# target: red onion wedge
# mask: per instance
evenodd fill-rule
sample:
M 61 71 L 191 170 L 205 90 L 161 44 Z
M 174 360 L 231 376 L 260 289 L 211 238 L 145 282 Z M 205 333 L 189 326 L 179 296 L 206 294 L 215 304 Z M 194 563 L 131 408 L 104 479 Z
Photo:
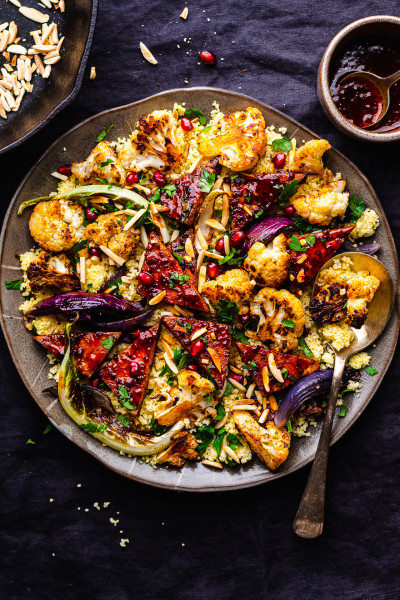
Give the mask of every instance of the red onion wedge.
M 265 218 L 248 228 L 246 232 L 247 239 L 245 243 L 246 251 L 257 241 L 266 244 L 277 235 L 285 231 L 294 230 L 295 226 L 293 220 L 282 215 L 273 215 Z
M 28 317 L 35 316 L 82 312 L 89 313 L 93 312 L 124 316 L 128 316 L 143 311 L 144 306 L 139 302 L 133 302 L 118 298 L 114 295 L 105 293 L 97 294 L 82 292 L 65 292 L 46 299 L 33 306 L 26 314 Z
M 373 255 L 377 253 L 381 247 L 381 245 L 377 243 L 371 242 L 373 243 L 360 244 L 355 247 L 351 241 L 346 240 L 342 245 L 339 252 L 359 252 L 364 253 L 369 255 Z

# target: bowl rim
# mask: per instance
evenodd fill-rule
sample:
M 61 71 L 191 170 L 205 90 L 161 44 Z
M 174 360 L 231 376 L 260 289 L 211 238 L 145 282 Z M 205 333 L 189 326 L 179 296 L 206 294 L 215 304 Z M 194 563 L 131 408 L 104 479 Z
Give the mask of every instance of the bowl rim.
M 58 106 L 48 113 L 44 119 L 36 125 L 28 132 L 26 134 L 0 149 L 0 156 L 14 149 L 34 135 L 44 127 L 58 114 L 72 102 L 79 92 L 82 85 L 84 74 L 91 49 L 97 17 L 99 0 L 90 0 L 91 4 L 91 10 L 90 25 L 84 49 L 76 76 L 74 86 L 70 94 L 63 99 Z
M 325 51 L 321 60 L 318 73 L 318 79 L 317 83 L 319 100 L 323 109 L 334 125 L 349 135 L 355 138 L 367 141 L 374 142 L 386 143 L 400 140 L 400 129 L 385 133 L 377 133 L 361 129 L 350 123 L 341 113 L 334 102 L 331 95 L 329 81 L 329 70 L 332 59 L 340 43 L 343 43 L 350 34 L 359 29 L 369 24 L 378 23 L 397 25 L 400 31 L 400 18 L 392 15 L 374 15 L 359 19 L 350 23 L 340 30 L 332 39 Z

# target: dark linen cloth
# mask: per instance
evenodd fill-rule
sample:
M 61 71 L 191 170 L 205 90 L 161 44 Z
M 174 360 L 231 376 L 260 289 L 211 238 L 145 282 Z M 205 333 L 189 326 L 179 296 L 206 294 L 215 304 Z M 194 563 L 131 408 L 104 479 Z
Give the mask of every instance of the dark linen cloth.
M 43 435 L 47 420 L 24 389 L 2 337 L 0 369 L 1 427 L 1 550 L 0 597 L 5 600 L 35 599 L 158 600 L 237 600 L 241 598 L 268 600 L 392 600 L 400 598 L 400 423 L 399 355 L 395 358 L 377 395 L 351 430 L 331 451 L 328 478 L 326 527 L 322 537 L 312 542 L 294 536 L 291 526 L 310 468 L 265 486 L 237 492 L 201 495 L 161 491 L 121 478 L 84 453 L 56 431 Z M 205 85 L 243 92 L 284 111 L 324 137 L 345 154 L 369 177 L 381 200 L 398 243 L 400 232 L 400 191 L 399 144 L 370 145 L 345 137 L 332 126 L 320 108 L 316 93 L 317 70 L 323 51 L 333 36 L 347 23 L 370 14 L 400 14 L 399 0 L 351 0 L 281 0 L 213 1 L 171 0 L 101 0 L 94 41 L 82 89 L 74 102 L 39 134 L 0 160 L 2 216 L 20 180 L 51 142 L 81 120 L 97 112 L 146 97 L 169 88 Z M 219 62 L 214 69 L 198 64 L 198 51 L 206 48 L 216 53 Z M 149 46 L 160 61 L 156 68 L 143 61 L 138 48 L 140 40 Z M 187 22 L 178 17 L 185 5 L 190 8 Z M 97 79 L 89 81 L 90 66 L 96 66 Z M 120 547 L 121 537 L 130 539 L 125 548 Z M 37 445 L 25 445 L 31 437 Z

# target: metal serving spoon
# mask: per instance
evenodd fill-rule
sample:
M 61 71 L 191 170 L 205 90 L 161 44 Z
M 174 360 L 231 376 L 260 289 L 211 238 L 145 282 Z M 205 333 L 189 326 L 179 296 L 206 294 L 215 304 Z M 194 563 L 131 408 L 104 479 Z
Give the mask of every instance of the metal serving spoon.
M 333 258 L 351 257 L 354 271 L 366 270 L 380 280 L 380 285 L 368 307 L 368 314 L 365 324 L 359 329 L 352 329 L 356 337 L 348 347 L 338 352 L 329 344 L 335 354 L 334 370 L 326 414 L 313 464 L 306 487 L 293 524 L 294 532 L 302 538 L 314 538 L 319 536 L 323 529 L 327 465 L 331 436 L 332 424 L 344 369 L 347 359 L 355 353 L 361 351 L 375 341 L 385 328 L 391 312 L 393 301 L 393 286 L 391 278 L 385 267 L 376 259 L 366 254 L 355 252 L 339 254 Z M 334 259 L 330 259 L 321 269 L 316 278 L 313 289 L 313 297 L 320 290 L 319 279 L 322 272 L 333 265 Z
M 371 82 L 378 90 L 382 98 L 382 109 L 378 119 L 373 123 L 362 128 L 367 129 L 375 125 L 381 121 L 386 114 L 388 110 L 390 102 L 390 88 L 394 83 L 400 79 L 400 70 L 387 77 L 383 78 L 371 72 L 365 71 L 354 71 L 347 74 L 338 82 L 341 86 L 345 81 L 350 79 L 355 76 L 364 78 Z

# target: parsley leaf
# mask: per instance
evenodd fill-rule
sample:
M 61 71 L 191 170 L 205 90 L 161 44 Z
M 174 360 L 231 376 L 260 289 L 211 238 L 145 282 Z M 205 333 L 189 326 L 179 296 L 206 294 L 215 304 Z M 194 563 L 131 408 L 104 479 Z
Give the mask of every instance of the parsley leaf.
M 285 185 L 282 190 L 279 189 L 283 186 L 272 186 L 280 192 L 279 196 L 280 206 L 288 203 L 290 198 L 297 192 L 299 185 L 298 180 L 294 179 Z
M 257 365 L 256 363 L 253 359 L 251 362 L 246 365 L 246 367 L 248 370 L 252 370 L 253 369 L 258 366 Z
M 296 227 L 301 234 L 311 233 L 314 229 L 314 227 L 305 219 L 301 217 L 294 217 L 293 221 Z
M 235 435 L 231 433 L 228 433 L 227 436 L 227 441 L 230 448 L 234 450 L 238 447 L 243 445 L 238 436 Z
M 181 285 L 185 283 L 189 280 L 189 276 L 187 275 L 183 275 L 176 272 L 173 272 L 170 276 L 168 280 L 169 285 L 170 289 L 174 289 L 175 287 L 175 283 L 177 283 Z
M 226 385 L 225 390 L 223 394 L 223 396 L 227 396 L 231 394 L 233 389 L 233 385 L 228 381 L 226 381 Z
M 215 420 L 217 421 L 221 420 L 225 417 L 226 413 L 223 405 L 222 404 L 218 404 L 217 409 L 217 415 L 215 416 Z
M 283 138 L 273 140 L 272 144 L 273 150 L 281 150 L 285 152 L 289 152 L 293 147 L 292 143 L 288 137 L 286 136 L 281 137 Z
M 42 435 L 44 435 L 48 434 L 51 430 L 52 432 L 53 427 L 51 423 L 48 423 L 42 433 L 44 434 Z
M 26 443 L 27 445 L 30 444 L 34 445 L 37 443 L 35 442 L 30 438 L 29 438 Z
M 248 344 L 249 340 L 245 334 L 243 330 L 237 329 L 235 325 L 234 324 L 231 328 L 230 326 L 230 332 L 234 339 L 246 344 Z
M 158 203 L 160 199 L 161 193 L 161 188 L 157 189 L 155 193 L 150 197 L 150 201 L 155 202 L 153 203 Z
M 95 178 L 95 180 L 99 182 L 103 185 L 108 185 L 108 180 L 104 178 Z
M 113 341 L 113 336 L 110 336 L 101 341 L 101 345 L 107 350 L 109 350 L 112 348 L 114 340 Z
M 289 242 L 289 248 L 295 251 L 302 251 L 303 249 L 302 245 L 301 245 L 300 241 L 297 237 L 293 236 L 292 236 Z
M 371 376 L 372 376 L 378 373 L 378 371 L 370 366 L 368 364 L 365 368 L 366 372 Z
M 245 195 L 244 199 L 246 203 L 250 203 L 251 201 L 251 197 L 248 193 L 247 195 Z
M 225 436 L 226 432 L 225 428 L 223 426 L 221 429 L 217 430 L 215 438 L 212 444 L 218 455 L 219 456 L 221 452 L 223 440 Z
M 7 289 L 15 290 L 19 290 L 22 283 L 22 280 L 15 280 L 11 281 L 5 281 L 5 285 Z
M 287 429 L 289 433 L 292 433 L 292 426 L 290 418 L 287 423 Z
M 167 194 L 170 198 L 172 198 L 176 192 L 176 186 L 172 183 L 170 183 L 163 188 L 163 192 Z
M 343 404 L 340 407 L 340 409 L 338 415 L 340 417 L 345 417 L 348 410 L 347 406 Z
M 129 401 L 131 398 L 127 388 L 121 385 L 118 385 L 118 390 L 120 398 L 120 404 L 124 407 L 129 410 L 133 410 L 133 406 L 132 405 Z
M 210 173 L 206 170 L 203 170 L 200 176 L 200 180 L 198 185 L 200 190 L 204 192 L 209 193 L 214 185 L 216 177 L 214 173 Z
M 306 243 L 311 247 L 315 244 L 316 238 L 315 236 L 311 235 L 307 235 L 305 239 Z
M 184 369 L 189 362 L 190 362 L 191 358 L 189 354 L 184 352 L 181 350 L 174 349 L 173 351 L 174 355 L 173 359 L 179 370 L 180 370 Z
M 285 319 L 282 320 L 282 325 L 289 328 L 295 328 L 295 322 L 294 324 L 293 320 Z
M 87 422 L 89 423 L 79 424 L 80 428 L 89 433 L 104 432 L 107 427 L 107 424 L 99 424 L 99 425 L 93 422 Z
M 202 131 L 203 132 L 208 132 L 211 128 L 211 126 L 206 126 L 208 127 L 204 127 Z
M 100 169 L 104 170 L 109 164 L 113 164 L 115 160 L 108 158 L 105 160 L 107 161 L 101 162 Z
M 237 315 L 239 311 L 239 307 L 233 302 L 222 299 L 220 299 L 217 304 L 213 305 L 217 308 L 217 317 L 223 322 L 227 323 L 231 323 L 236 315 Z
M 302 335 L 299 339 L 299 344 L 304 353 L 307 358 L 312 358 L 313 356 L 313 354 L 311 350 L 307 344 L 303 336 Z
M 358 199 L 354 191 L 352 191 L 349 202 L 349 207 L 351 214 L 351 219 L 354 224 L 361 216 L 365 209 L 365 203 L 363 199 Z
M 222 265 L 223 264 L 227 264 L 232 266 L 235 265 L 242 265 L 246 257 L 246 255 L 240 255 L 240 251 L 235 248 L 230 249 L 230 253 L 223 258 L 218 260 L 218 263 Z M 239 254 L 239 256 L 235 255 Z
M 211 441 L 213 440 L 214 434 L 214 428 L 208 424 L 204 426 L 200 427 L 196 430 L 195 436 L 198 442 L 197 451 L 200 455 L 204 454 Z
M 88 242 L 88 240 L 86 239 L 84 239 L 79 242 L 77 242 L 70 248 L 69 252 L 73 253 L 77 253 L 84 248 L 85 248 Z
M 106 130 L 102 130 L 102 131 L 96 139 L 95 142 L 98 143 L 102 141 L 104 141 L 103 140 L 114 126 L 112 123 Z
M 199 120 L 200 125 L 204 125 L 207 121 L 207 119 L 200 109 L 196 109 L 190 108 L 186 108 L 185 110 L 184 117 L 191 119 L 198 118 Z
M 176 253 L 177 252 L 172 251 L 173 256 L 177 259 L 181 266 L 184 261 L 183 257 Z
M 152 428 L 155 435 L 155 436 L 159 436 L 164 434 L 166 432 L 167 428 L 167 426 L 165 426 L 158 424 L 158 422 L 153 418 L 150 423 L 150 425 Z
M 159 373 L 160 378 L 161 377 L 165 375 L 167 375 L 167 381 L 169 385 L 172 385 L 174 380 L 174 374 L 168 365 L 165 363 L 164 367 L 162 369 Z
M 130 421 L 123 415 L 121 413 L 117 419 L 118 422 L 123 423 L 121 424 L 125 427 L 128 427 L 130 425 Z

